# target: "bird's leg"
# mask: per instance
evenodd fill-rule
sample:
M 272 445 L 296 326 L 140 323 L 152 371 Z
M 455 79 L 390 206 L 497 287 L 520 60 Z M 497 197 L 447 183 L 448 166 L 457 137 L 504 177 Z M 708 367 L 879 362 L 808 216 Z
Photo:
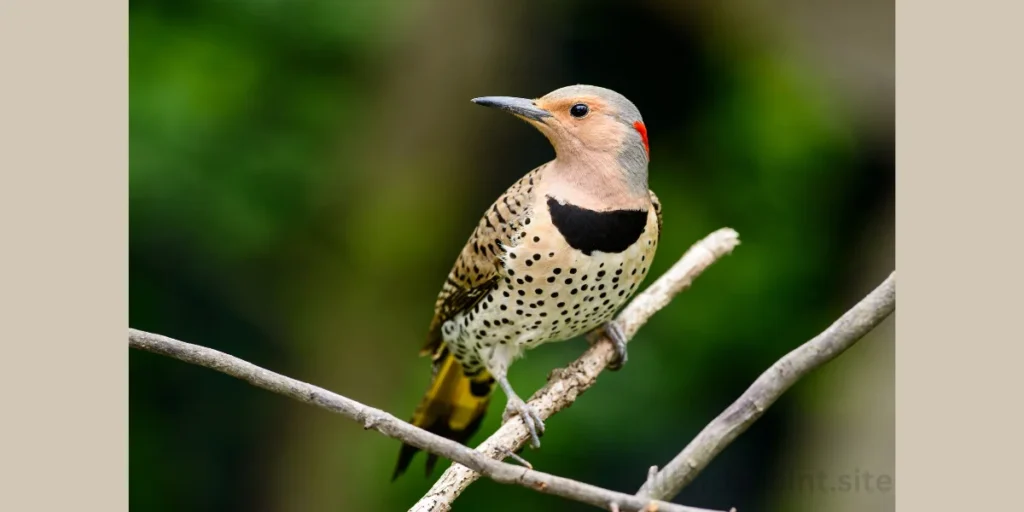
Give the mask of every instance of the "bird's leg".
M 507 402 L 503 417 L 503 423 L 508 421 L 513 414 L 519 414 L 530 433 L 531 439 L 531 446 L 535 449 L 540 447 L 539 437 L 545 431 L 545 426 L 538 413 L 516 394 L 509 383 L 505 372 L 491 372 L 507 397 Z
M 608 322 L 605 326 L 605 332 L 612 342 L 617 357 L 608 364 L 611 371 L 618 371 L 628 361 L 627 345 L 627 341 L 624 333 L 621 327 L 616 322 Z
M 587 336 L 588 342 L 592 345 L 600 340 L 602 332 L 611 340 L 615 353 L 615 358 L 609 363 L 608 368 L 611 371 L 619 371 L 628 359 L 627 348 L 626 344 L 627 342 L 625 335 L 620 326 L 615 321 L 609 321 L 600 328 L 593 331 Z

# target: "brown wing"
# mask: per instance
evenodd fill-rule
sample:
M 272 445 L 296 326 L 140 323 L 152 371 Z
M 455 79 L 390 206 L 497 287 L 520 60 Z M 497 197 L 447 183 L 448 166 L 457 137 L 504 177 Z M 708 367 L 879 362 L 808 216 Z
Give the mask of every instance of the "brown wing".
M 500 257 L 503 246 L 510 245 L 518 236 L 520 226 L 527 220 L 533 196 L 533 188 L 544 165 L 531 171 L 513 185 L 493 203 L 483 216 L 459 255 L 443 286 L 435 304 L 435 314 L 429 328 L 426 345 L 421 351 L 422 355 L 435 354 L 442 343 L 441 327 L 445 322 L 461 312 L 471 309 L 494 288 L 502 277 Z

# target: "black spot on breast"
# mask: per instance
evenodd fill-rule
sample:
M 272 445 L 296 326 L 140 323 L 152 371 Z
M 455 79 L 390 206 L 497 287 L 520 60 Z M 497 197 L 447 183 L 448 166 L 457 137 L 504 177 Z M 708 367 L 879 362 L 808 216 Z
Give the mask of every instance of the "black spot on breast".
M 600 212 L 583 208 L 570 204 L 562 204 L 549 196 L 547 202 L 552 221 L 569 245 L 587 255 L 596 250 L 607 253 L 620 253 L 636 242 L 644 231 L 647 223 L 648 212 L 643 210 L 616 210 L 605 212 Z

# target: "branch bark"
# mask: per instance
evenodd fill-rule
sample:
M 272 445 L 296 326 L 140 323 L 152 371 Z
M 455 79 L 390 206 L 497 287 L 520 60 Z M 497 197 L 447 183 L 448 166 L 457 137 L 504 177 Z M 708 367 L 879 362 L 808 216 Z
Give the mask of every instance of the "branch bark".
M 738 235 L 733 229 L 723 228 L 712 233 L 691 247 L 677 263 L 622 310 L 617 319 L 628 342 L 653 314 L 664 307 L 680 292 L 690 286 L 695 278 L 719 258 L 731 252 L 739 243 Z M 546 386 L 533 395 L 528 402 L 544 420 L 571 405 L 585 391 L 590 388 L 614 356 L 611 341 L 602 335 L 600 340 L 566 368 L 553 371 Z M 451 504 L 466 488 L 481 476 L 472 468 L 462 464 L 452 464 L 422 499 L 411 508 L 409 512 L 448 512 Z M 529 439 L 529 434 L 520 417 L 514 416 L 475 449 L 490 459 L 501 459 L 506 454 L 518 450 Z
M 875 327 L 895 310 L 896 275 L 894 271 L 884 282 L 819 335 L 790 352 L 764 372 L 739 398 L 700 432 L 687 446 L 660 471 L 651 471 L 647 480 L 638 492 L 638 496 L 649 498 L 672 499 L 705 468 L 709 462 L 754 422 L 785 392 L 804 375 L 837 357 Z
M 208 348 L 183 342 L 164 336 L 129 328 L 129 347 L 171 357 L 189 363 L 212 369 L 243 380 L 255 386 L 343 415 L 385 435 L 465 465 L 499 483 L 521 485 L 538 491 L 589 504 L 609 510 L 653 510 L 677 512 L 712 512 L 706 510 L 637 497 L 495 460 L 458 443 L 418 428 L 387 413 L 313 385 L 275 373 L 230 355 Z

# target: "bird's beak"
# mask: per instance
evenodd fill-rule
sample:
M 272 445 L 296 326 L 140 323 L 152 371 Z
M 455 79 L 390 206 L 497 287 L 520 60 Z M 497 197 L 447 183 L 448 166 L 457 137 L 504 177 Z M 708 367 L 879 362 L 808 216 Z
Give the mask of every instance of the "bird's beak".
M 551 113 L 535 105 L 534 101 L 522 98 L 501 96 L 490 96 L 486 97 L 473 98 L 472 102 L 484 106 L 497 108 L 508 112 L 525 119 L 543 123 L 544 118 L 550 117 Z

